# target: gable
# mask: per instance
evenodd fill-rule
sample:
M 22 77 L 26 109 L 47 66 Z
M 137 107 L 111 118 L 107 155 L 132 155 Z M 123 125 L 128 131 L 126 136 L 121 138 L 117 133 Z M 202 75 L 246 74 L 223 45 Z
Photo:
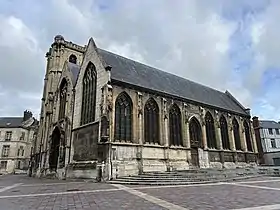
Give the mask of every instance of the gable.
M 241 104 L 236 102 L 238 100 L 233 100 L 233 96 L 203 85 L 194 82 L 178 76 L 157 69 L 132 60 L 98 48 L 99 55 L 100 54 L 106 63 L 112 67 L 111 76 L 112 81 L 116 81 L 128 84 L 169 95 L 185 99 L 187 100 L 214 107 L 244 115 L 249 116 L 249 115 Z

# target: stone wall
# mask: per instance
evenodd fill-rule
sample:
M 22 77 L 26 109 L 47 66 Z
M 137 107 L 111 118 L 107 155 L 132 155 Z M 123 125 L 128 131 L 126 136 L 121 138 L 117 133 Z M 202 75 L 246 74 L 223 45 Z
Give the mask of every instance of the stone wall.
M 241 167 L 249 165 L 245 158 L 245 153 L 248 154 L 243 125 L 243 119 L 250 123 L 251 120 L 238 115 L 207 107 L 203 107 L 189 102 L 185 102 L 141 91 L 138 89 L 127 88 L 116 85 L 112 86 L 112 110 L 109 119 L 110 123 L 110 137 L 109 141 L 114 152 L 112 163 L 112 177 L 129 175 L 151 171 L 184 170 L 193 167 L 191 163 L 191 144 L 189 134 L 189 122 L 194 117 L 199 121 L 202 133 L 202 147 L 198 149 L 198 155 L 199 167 L 204 168 L 214 167 L 217 168 L 228 168 Z M 132 122 L 133 132 L 132 143 L 120 142 L 114 141 L 114 123 L 115 101 L 119 94 L 124 91 L 128 94 L 132 101 L 133 105 L 133 118 Z M 160 144 L 153 144 L 145 143 L 144 136 L 144 125 L 143 112 L 145 104 L 151 96 L 156 101 L 160 110 Z M 182 126 L 183 146 L 169 146 L 169 127 L 168 110 L 175 102 L 180 108 L 182 119 Z M 215 123 L 217 145 L 217 149 L 212 148 L 208 148 L 206 131 L 204 118 L 207 112 L 210 112 L 214 119 Z M 219 120 L 222 115 L 226 118 L 228 126 L 228 130 L 230 145 L 230 150 L 223 150 L 219 124 Z M 231 120 L 234 118 L 238 121 L 240 128 L 240 132 L 242 151 L 236 151 Z M 252 143 L 254 149 L 254 143 Z M 237 158 L 237 152 L 239 155 Z

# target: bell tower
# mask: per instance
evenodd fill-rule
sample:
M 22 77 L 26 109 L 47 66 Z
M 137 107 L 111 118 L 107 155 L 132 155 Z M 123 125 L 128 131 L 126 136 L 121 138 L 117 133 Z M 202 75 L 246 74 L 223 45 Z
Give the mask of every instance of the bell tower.
M 84 54 L 86 50 L 86 46 L 80 46 L 71 42 L 65 40 L 62 35 L 56 35 L 53 42 L 46 55 L 47 60 L 44 81 L 43 93 L 41 103 L 40 121 L 40 125 L 38 134 L 37 139 L 37 146 L 36 151 L 42 153 L 42 160 L 40 160 L 40 166 L 46 162 L 44 152 L 47 152 L 47 142 L 51 131 L 50 130 L 52 122 L 53 109 L 54 101 L 54 95 L 58 87 L 58 83 L 62 72 L 65 61 L 81 65 L 82 60 Z

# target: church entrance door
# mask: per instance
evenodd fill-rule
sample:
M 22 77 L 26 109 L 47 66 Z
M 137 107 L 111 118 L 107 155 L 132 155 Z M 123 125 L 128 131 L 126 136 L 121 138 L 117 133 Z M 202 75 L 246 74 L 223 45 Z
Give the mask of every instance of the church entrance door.
M 60 140 L 61 137 L 60 130 L 56 127 L 53 132 L 52 135 L 51 143 L 50 148 L 49 160 L 49 164 L 50 170 L 56 170 L 57 168 L 59 154 Z
M 194 117 L 190 120 L 189 125 L 189 132 L 191 148 L 191 162 L 192 166 L 197 167 L 199 167 L 199 156 L 198 149 L 201 148 L 202 148 L 202 132 L 200 124 L 198 120 Z
M 191 162 L 192 166 L 197 167 L 199 167 L 198 148 L 191 148 Z

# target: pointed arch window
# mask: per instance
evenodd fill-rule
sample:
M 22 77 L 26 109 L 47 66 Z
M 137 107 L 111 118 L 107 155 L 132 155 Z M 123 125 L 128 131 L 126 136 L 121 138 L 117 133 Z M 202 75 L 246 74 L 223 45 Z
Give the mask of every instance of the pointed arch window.
M 236 119 L 234 118 L 232 122 L 234 137 L 236 150 L 242 150 L 241 146 L 241 142 L 240 135 L 239 125 Z
M 87 67 L 83 78 L 83 83 L 82 102 L 81 121 L 81 125 L 87 124 L 93 122 L 94 122 L 95 118 L 96 100 L 96 82 L 97 76 L 96 69 L 93 63 L 90 62 Z
M 144 109 L 144 128 L 145 138 L 145 142 L 150 143 L 159 143 L 159 109 L 157 104 L 155 100 L 151 98 L 146 102 Z
M 66 99 L 67 101 L 67 81 L 64 79 L 63 79 L 60 86 L 59 93 L 59 98 L 60 96 L 59 101 L 60 101 L 59 108 L 59 114 L 58 118 L 59 120 L 65 117 Z
M 181 146 L 183 146 L 182 137 L 182 132 L 181 117 L 181 113 L 179 108 L 175 103 L 171 108 L 169 112 L 169 129 L 170 145 Z
M 133 105 L 130 97 L 124 92 L 117 97 L 115 104 L 115 140 L 120 141 L 132 142 L 132 109 Z
M 77 57 L 75 55 L 71 54 L 69 57 L 69 62 L 76 64 L 77 62 Z
M 207 139 L 207 145 L 210 149 L 211 148 L 217 149 L 216 134 L 215 129 L 214 120 L 210 112 L 207 112 L 205 116 L 206 135 Z
M 228 127 L 227 122 L 224 116 L 221 116 L 220 121 L 220 127 L 221 133 L 222 143 L 223 149 L 230 149 L 229 136 L 228 131 Z
M 198 121 L 194 116 L 189 123 L 189 131 L 190 137 L 191 147 L 196 148 L 202 148 L 202 135 L 200 123 Z
M 244 120 L 243 124 L 244 128 L 246 142 L 247 146 L 247 150 L 249 151 L 253 151 L 253 150 L 250 134 L 250 129 L 248 123 Z

